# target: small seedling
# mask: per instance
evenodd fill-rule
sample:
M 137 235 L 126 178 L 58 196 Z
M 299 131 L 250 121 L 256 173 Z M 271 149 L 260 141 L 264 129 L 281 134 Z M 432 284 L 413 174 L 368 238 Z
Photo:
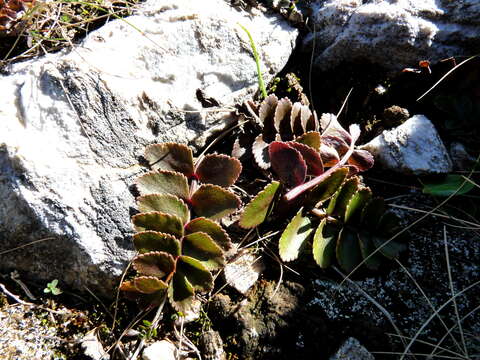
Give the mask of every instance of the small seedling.
M 55 279 L 48 283 L 47 282 L 47 286 L 44 290 L 44 293 L 51 293 L 51 294 L 56 296 L 61 294 L 63 292 L 57 287 L 58 283 L 58 279 Z

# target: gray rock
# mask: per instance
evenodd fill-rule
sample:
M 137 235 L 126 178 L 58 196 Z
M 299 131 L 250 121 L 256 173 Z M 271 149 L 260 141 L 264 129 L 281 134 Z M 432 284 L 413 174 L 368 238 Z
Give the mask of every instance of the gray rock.
M 223 348 L 223 341 L 218 332 L 210 329 L 209 331 L 203 332 L 200 338 L 200 348 L 202 352 L 202 357 L 206 360 L 225 360 L 226 356 L 225 352 Z
M 330 357 L 330 360 L 375 360 L 374 356 L 364 347 L 360 343 L 357 339 L 350 337 L 342 344 L 338 350 L 334 355 Z
M 306 51 L 311 52 L 313 44 L 312 38 L 315 37 L 315 67 L 324 70 L 337 66 L 344 61 L 350 62 L 365 60 L 377 64 L 390 71 L 397 71 L 408 66 L 416 66 L 420 60 L 436 61 L 453 56 L 468 56 L 480 52 L 480 40 L 478 36 L 480 24 L 480 2 L 476 0 L 455 1 L 447 0 L 426 0 L 422 1 L 410 0 L 403 1 L 385 0 L 366 1 L 358 0 L 317 0 L 310 6 L 313 13 L 311 27 L 315 27 L 315 34 L 306 37 L 304 43 Z
M 153 343 L 144 349 L 142 356 L 142 360 L 177 360 L 176 351 L 176 347 L 170 342 L 166 340 L 162 340 Z
M 129 209 L 135 202 L 128 188 L 138 174 L 144 171 L 137 163 L 146 143 L 175 141 L 202 146 L 207 137 L 227 126 L 232 117 L 225 108 L 245 98 L 257 88 L 256 67 L 246 35 L 236 24 L 241 23 L 252 33 L 262 60 L 264 76 L 267 81 L 284 66 L 293 48 L 297 34 L 281 17 L 235 10 L 222 0 L 211 0 L 207 7 L 203 2 L 184 0 L 149 0 L 142 4 L 137 14 L 125 20 L 115 20 L 93 32 L 75 49 L 14 65 L 10 75 L 1 77 L 0 120 L 2 127 L 0 134 L 0 269 L 15 268 L 41 279 L 50 280 L 56 278 L 78 289 L 86 287 L 108 297 L 133 253 L 129 236 L 132 232 Z M 196 96 L 197 88 L 208 98 L 215 98 L 221 107 L 204 109 Z M 12 249 L 40 239 L 49 239 L 14 251 Z
M 386 169 L 407 174 L 420 175 L 449 173 L 452 169 L 452 164 L 447 151 L 436 130 L 430 120 L 422 115 L 415 115 L 401 125 L 394 129 L 385 131 L 368 143 L 360 147 L 369 151 L 375 156 L 375 162 Z

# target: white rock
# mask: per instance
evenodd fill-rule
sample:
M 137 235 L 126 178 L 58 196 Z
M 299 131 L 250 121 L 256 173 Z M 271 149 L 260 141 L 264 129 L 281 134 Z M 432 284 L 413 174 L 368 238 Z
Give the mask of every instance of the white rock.
M 97 329 L 93 329 L 85 334 L 81 341 L 81 346 L 83 353 L 87 357 L 92 360 L 109 360 L 110 356 L 105 351 L 96 334 Z
M 377 0 L 373 1 L 351 0 L 317 0 L 310 6 L 314 15 L 310 27 L 315 26 L 315 35 L 311 34 L 304 40 L 305 50 L 310 52 L 313 44 L 313 36 L 315 36 L 315 65 L 320 69 L 325 70 L 338 65 L 344 61 L 351 62 L 365 59 L 374 64 L 378 64 L 390 71 L 397 71 L 408 66 L 416 66 L 420 60 L 436 61 L 453 56 L 472 55 L 480 52 L 479 28 L 480 24 L 480 2 L 476 0 L 453 1 L 449 0 Z
M 213 97 L 224 107 L 244 98 L 257 88 L 256 68 L 245 33 L 238 27 L 237 22 L 248 28 L 254 38 L 264 66 L 264 76 L 267 81 L 284 66 L 293 48 L 297 33 L 279 17 L 235 11 L 223 0 L 196 1 L 182 0 L 147 0 L 137 14 L 125 20 L 115 20 L 93 32 L 76 49 L 13 65 L 10 75 L 1 77 L 0 103 L 0 255 L 0 268 L 17 268 L 45 281 L 55 278 L 82 290 L 86 286 L 107 296 L 113 296 L 112 290 L 132 254 L 129 206 L 134 206 L 133 197 L 127 188 L 142 170 L 137 164 L 145 145 L 152 142 L 175 141 L 201 146 L 209 135 L 225 127 L 231 117 L 228 112 L 207 112 L 196 98 L 196 90 L 201 89 L 207 97 Z M 7 253 L 3 252 L 44 237 L 50 240 Z
M 246 252 L 225 266 L 224 271 L 225 278 L 227 283 L 241 293 L 244 294 L 253 286 L 258 279 L 260 274 L 263 270 L 263 265 L 259 259 L 255 255 L 250 252 Z
M 162 340 L 154 343 L 145 348 L 142 355 L 142 360 L 177 360 L 176 353 L 176 347 L 170 342 L 166 340 Z
M 452 164 L 447 151 L 435 128 L 429 119 L 422 115 L 415 115 L 401 125 L 394 129 L 385 131 L 368 143 L 360 147 L 369 151 L 374 155 L 376 163 L 387 169 L 398 172 L 417 175 L 449 173 L 452 169 Z
M 334 355 L 330 357 L 330 360 L 375 360 L 374 356 L 364 347 L 360 343 L 356 338 L 350 337 L 342 344 L 338 350 Z

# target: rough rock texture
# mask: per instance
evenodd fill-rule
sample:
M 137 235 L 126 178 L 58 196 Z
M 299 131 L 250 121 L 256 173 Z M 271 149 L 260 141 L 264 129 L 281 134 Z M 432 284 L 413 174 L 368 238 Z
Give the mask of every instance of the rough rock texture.
M 257 86 L 256 68 L 246 35 L 238 26 L 237 22 L 248 28 L 255 40 L 263 61 L 265 79 L 269 79 L 284 66 L 294 45 L 297 33 L 280 18 L 257 12 L 252 14 L 236 10 L 223 0 L 211 0 L 208 6 L 199 1 L 179 0 L 150 0 L 143 3 L 137 14 L 125 20 L 116 20 L 91 33 L 80 46 L 69 52 L 52 55 L 12 66 L 10 75 L 1 77 L 0 116 L 2 127 L 0 134 L 0 269 L 13 268 L 27 272 L 37 278 L 48 280 L 56 278 L 79 289 L 88 288 L 108 296 L 132 254 L 129 236 L 131 232 L 129 207 L 133 205 L 133 197 L 128 189 L 134 177 L 144 170 L 138 166 L 138 158 L 147 143 L 167 141 L 189 142 L 198 146 L 204 143 L 207 136 L 227 126 L 230 114 L 221 110 L 253 92 Z M 220 105 L 220 111 L 207 112 L 197 98 L 197 89 L 201 90 L 204 98 L 214 98 Z M 5 252 L 34 240 L 49 239 L 15 251 Z
M 326 70 L 342 63 L 363 60 L 379 65 L 390 71 L 397 71 L 408 66 L 416 66 L 420 60 L 436 61 L 453 56 L 466 56 L 480 53 L 480 39 L 478 35 L 480 24 L 480 2 L 476 0 L 453 1 L 449 0 L 402 0 L 376 0 L 372 1 L 352 0 L 317 0 L 312 4 L 313 20 L 309 27 L 315 26 L 315 64 L 319 69 Z M 311 52 L 313 44 L 313 34 L 305 38 L 305 50 Z
M 369 151 L 375 156 L 375 161 L 384 168 L 401 173 L 419 175 L 449 173 L 452 169 L 452 164 L 447 151 L 435 128 L 429 119 L 422 115 L 415 115 L 401 125 L 394 129 L 385 131 L 368 143 L 360 147 Z
M 350 337 L 345 341 L 334 355 L 329 360 L 375 360 L 374 356 L 368 352 L 368 350 L 363 347 L 357 339 Z
M 475 230 L 461 229 L 454 227 L 462 223 L 429 216 L 409 232 L 407 239 L 408 249 L 399 259 L 402 266 L 394 262 L 374 274 L 367 276 L 361 272 L 353 277 L 355 284 L 327 279 L 315 279 L 312 292 L 316 296 L 306 304 L 307 308 L 317 309 L 321 307 L 326 318 L 326 326 L 334 333 L 355 337 L 373 353 L 379 349 L 383 351 L 403 351 L 406 347 L 399 340 L 397 331 L 393 328 L 391 320 L 409 341 L 429 319 L 434 312 L 433 308 L 438 309 L 452 298 L 452 290 L 449 283 L 445 250 L 444 223 L 445 228 L 453 290 L 455 294 L 464 291 L 456 300 L 463 331 L 470 334 L 480 334 L 480 315 L 478 311 L 480 304 L 480 288 L 478 282 L 480 278 L 480 255 L 479 236 Z M 414 207 L 422 211 L 431 210 L 437 203 L 432 198 L 418 193 L 414 194 L 410 193 L 392 202 L 392 205 Z M 420 333 L 420 340 L 430 343 L 437 344 L 447 331 L 437 317 L 433 318 Z M 447 328 L 454 327 L 453 335 L 458 343 L 462 342 L 456 327 L 458 324 L 453 303 L 449 302 L 439 313 Z M 420 218 L 424 213 L 394 208 L 406 225 Z M 451 336 L 447 336 L 441 346 L 462 353 L 452 342 Z M 429 353 L 434 349 L 430 346 L 425 346 L 414 352 Z M 470 336 L 467 341 L 471 350 L 476 340 Z M 372 299 L 385 309 L 385 314 L 373 303 Z M 390 336 L 391 346 L 385 334 L 395 334 Z M 383 342 L 372 347 L 374 341 Z M 417 341 L 416 347 L 423 345 Z
M 200 340 L 200 350 L 202 354 L 202 358 L 206 360 L 226 360 L 226 356 L 225 352 L 223 348 L 223 342 L 220 334 L 216 331 L 210 329 L 202 333 Z
M 166 340 L 162 340 L 153 343 L 144 349 L 142 356 L 142 360 L 177 360 L 176 351 L 176 347 L 170 342 Z

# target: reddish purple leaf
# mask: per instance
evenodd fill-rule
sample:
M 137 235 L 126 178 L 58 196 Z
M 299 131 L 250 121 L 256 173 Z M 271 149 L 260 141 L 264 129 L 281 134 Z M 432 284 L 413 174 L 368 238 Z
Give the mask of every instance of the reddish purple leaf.
M 272 167 L 282 183 L 286 184 L 287 187 L 294 187 L 302 184 L 305 180 L 307 170 L 307 166 L 300 152 L 291 147 L 286 143 L 275 141 L 270 144 L 269 149 L 269 154 Z
M 288 142 L 288 145 L 293 148 L 300 152 L 307 165 L 307 174 L 317 176 L 324 172 L 322 159 L 319 153 L 309 146 L 300 143 L 294 142 Z
M 324 167 L 331 167 L 338 163 L 340 160 L 340 158 L 337 151 L 333 148 L 324 144 L 323 143 L 320 147 L 320 156 L 321 156 Z
M 352 154 L 348 161 L 349 164 L 355 166 L 360 171 L 365 171 L 369 169 L 373 166 L 374 162 L 374 159 L 370 152 L 369 152 L 365 150 L 355 150 Z
M 196 169 L 196 174 L 202 183 L 208 183 L 224 187 L 228 187 L 234 184 L 240 174 L 242 167 L 240 161 L 235 158 L 226 155 L 210 154 L 205 156 Z

